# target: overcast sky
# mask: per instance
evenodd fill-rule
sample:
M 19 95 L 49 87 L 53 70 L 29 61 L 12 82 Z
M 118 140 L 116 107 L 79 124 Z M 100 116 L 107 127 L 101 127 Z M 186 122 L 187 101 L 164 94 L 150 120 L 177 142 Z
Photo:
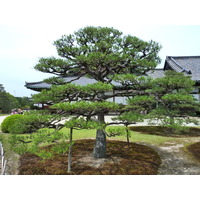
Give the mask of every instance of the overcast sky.
M 42 57 L 57 56 L 56 51 L 52 43 L 63 35 L 72 33 L 77 30 L 86 26 L 104 26 L 116 28 L 126 34 L 130 34 L 144 40 L 153 40 L 160 43 L 163 47 L 160 52 L 160 56 L 162 60 L 162 64 L 157 67 L 162 67 L 166 56 L 185 56 L 200 55 L 200 25 L 198 25 L 199 17 L 199 6 L 198 1 L 191 0 L 189 5 L 183 1 L 168 0 L 167 2 L 155 0 L 148 1 L 118 0 L 103 0 L 99 1 L 95 0 L 57 0 L 53 1 L 49 0 L 7 0 L 1 2 L 0 23 L 0 83 L 4 85 L 6 91 L 15 96 L 31 96 L 34 92 L 24 87 L 25 81 L 30 82 L 40 81 L 52 75 L 50 75 L 39 72 L 33 69 L 39 58 Z

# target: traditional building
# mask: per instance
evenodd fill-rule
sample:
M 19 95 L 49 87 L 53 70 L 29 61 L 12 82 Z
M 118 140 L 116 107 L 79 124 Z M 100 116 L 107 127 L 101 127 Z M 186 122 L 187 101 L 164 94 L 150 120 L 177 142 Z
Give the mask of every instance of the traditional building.
M 186 75 L 190 75 L 192 80 L 194 80 L 196 84 L 195 85 L 194 91 L 192 93 L 196 99 L 200 100 L 200 56 L 183 56 L 177 57 L 171 56 L 167 56 L 165 62 L 164 67 L 161 69 L 156 69 L 147 73 L 147 75 L 153 78 L 159 78 L 164 76 L 165 69 L 166 70 L 173 70 L 177 72 L 182 72 L 186 74 Z M 50 84 L 43 82 L 26 82 L 25 87 L 32 90 L 36 91 L 40 91 L 43 89 L 47 89 L 51 87 L 51 84 Z M 77 79 L 74 77 L 67 77 L 69 78 L 65 78 L 66 82 L 71 82 L 79 85 L 83 85 L 92 84 L 96 82 L 96 80 L 90 78 L 84 77 L 79 78 L 81 79 Z M 125 97 L 114 97 L 116 98 L 110 99 L 110 101 L 114 101 L 118 103 L 124 103 L 126 102 Z M 118 83 L 113 83 L 116 84 Z
M 165 61 L 164 68 L 162 69 L 155 69 L 152 73 L 152 71 L 147 74 L 153 78 L 159 78 L 164 76 L 164 71 L 167 70 L 173 70 L 177 72 L 182 72 L 187 75 L 191 76 L 191 79 L 195 81 L 195 85 L 194 89 L 192 93 L 195 98 L 199 100 L 200 100 L 200 56 L 167 56 Z
M 97 82 L 96 80 L 91 78 L 85 77 L 80 77 L 78 80 L 77 77 L 71 76 L 72 77 L 63 78 L 65 82 L 72 83 L 78 85 L 84 86 L 88 84 L 93 84 Z M 36 91 L 40 91 L 44 89 L 49 89 L 51 86 L 52 85 L 44 82 L 26 82 L 25 87 L 32 90 Z M 120 103 L 125 104 L 126 102 L 126 97 L 114 97 L 109 99 L 108 100 L 108 101 Z M 114 81 L 112 81 L 112 84 L 116 86 L 120 86 L 120 84 Z M 112 95 L 113 91 L 110 91 L 105 94 Z

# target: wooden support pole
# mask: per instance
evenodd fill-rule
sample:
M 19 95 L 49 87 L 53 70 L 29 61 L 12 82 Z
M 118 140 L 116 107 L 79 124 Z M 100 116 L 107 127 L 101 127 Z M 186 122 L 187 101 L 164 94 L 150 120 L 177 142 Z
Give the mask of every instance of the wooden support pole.
M 1 141 L 0 143 L 0 150 L 1 164 L 1 175 L 5 175 L 6 174 L 6 170 L 7 160 L 6 161 L 4 155 L 4 151 Z

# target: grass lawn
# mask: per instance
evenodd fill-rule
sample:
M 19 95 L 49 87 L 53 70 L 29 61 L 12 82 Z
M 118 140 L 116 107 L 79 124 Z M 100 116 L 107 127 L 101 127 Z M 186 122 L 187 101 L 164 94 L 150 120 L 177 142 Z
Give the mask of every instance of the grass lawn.
M 130 142 L 147 143 L 158 145 L 158 146 L 162 144 L 162 143 L 176 141 L 178 142 L 180 140 L 181 142 L 181 138 L 188 136 L 187 134 L 186 136 L 182 135 L 170 136 L 166 134 L 163 134 L 163 130 L 161 127 L 149 126 L 134 126 L 130 127 L 131 131 Z M 84 129 L 80 130 L 73 130 L 73 140 L 88 139 L 95 139 L 96 135 L 96 130 L 94 129 Z M 191 130 L 193 132 L 189 132 L 194 136 L 200 136 L 200 127 L 192 127 Z M 126 137 L 124 134 L 123 136 L 107 137 L 107 140 L 117 140 L 126 141 Z M 61 131 L 67 134 L 69 134 L 69 129 L 64 127 Z M 7 138 L 10 134 L 5 134 L 1 135 L 0 139 L 1 141 L 1 137 Z M 114 126 L 118 128 L 123 128 L 123 126 Z M 24 137 L 29 136 L 29 134 L 23 134 Z
M 133 131 L 131 131 L 130 142 L 145 143 L 154 144 L 158 146 L 163 144 L 161 143 L 176 141 L 178 142 L 184 136 L 171 137 L 173 136 L 164 135 L 159 127 L 141 126 L 133 126 L 129 128 Z M 84 139 L 95 139 L 96 135 L 96 130 L 94 129 L 83 129 L 81 130 L 73 130 L 73 139 L 74 141 Z M 126 135 L 121 135 L 123 136 L 107 137 L 107 140 L 115 140 L 126 141 Z M 67 134 L 69 134 L 69 130 L 68 128 L 64 128 L 60 130 Z M 2 135 L 1 134 L 0 141 L 2 136 L 5 139 L 8 138 L 9 134 L 4 134 Z M 31 134 L 24 134 L 19 136 L 21 136 L 27 137 Z M 200 132 L 200 128 L 194 128 L 199 132 Z M 121 126 L 114 126 L 118 128 L 124 128 Z M 45 144 L 44 144 L 42 145 L 47 145 Z
M 141 142 L 153 144 L 157 145 L 161 144 L 165 142 L 168 142 L 176 140 L 177 140 L 178 142 L 179 138 L 169 137 L 157 135 L 150 134 L 147 132 L 143 132 L 141 133 L 137 128 L 137 131 L 132 131 L 131 134 L 130 141 L 133 142 Z M 74 130 L 73 138 L 74 140 L 94 138 L 96 137 L 96 131 L 95 129 L 92 129 L 88 130 Z M 117 140 L 126 141 L 126 136 L 117 136 L 115 137 L 107 137 L 108 140 L 111 139 Z M 65 128 L 64 127 L 63 131 L 69 132 L 69 129 Z M 122 126 L 121 126 L 116 126 L 114 127 L 123 128 Z M 145 130 L 150 130 L 149 127 L 146 128 L 149 128 Z M 109 128 L 108 126 L 107 128 Z

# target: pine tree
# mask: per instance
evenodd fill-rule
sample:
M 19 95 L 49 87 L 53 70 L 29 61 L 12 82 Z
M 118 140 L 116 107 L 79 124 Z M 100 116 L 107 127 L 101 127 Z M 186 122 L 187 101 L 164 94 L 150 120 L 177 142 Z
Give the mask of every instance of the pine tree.
M 155 122 L 155 120 L 159 121 L 160 125 L 168 127 L 171 132 L 180 132 L 186 124 L 191 122 L 198 123 L 194 120 L 192 120 L 188 117 L 196 116 L 196 113 L 199 109 L 199 104 L 197 100 L 191 95 L 192 90 L 193 92 L 195 82 L 191 78 L 190 76 L 185 75 L 181 73 L 170 70 L 165 72 L 165 77 L 159 78 L 152 80 L 151 87 L 148 91 L 149 95 L 147 95 L 153 99 L 152 104 L 154 104 L 154 108 L 150 110 L 148 117 L 152 118 Z
M 105 116 L 108 112 L 121 110 L 123 106 L 121 107 L 115 103 L 106 102 L 107 99 L 114 97 L 123 96 L 127 97 L 133 93 L 133 89 L 122 85 L 118 87 L 112 83 L 114 76 L 118 74 L 134 75 L 136 76 L 143 75 L 148 71 L 155 68 L 160 61 L 158 53 L 161 48 L 159 44 L 153 41 L 146 42 L 136 37 L 129 35 L 125 36 L 119 31 L 113 28 L 101 27 L 87 27 L 77 31 L 69 35 L 65 35 L 60 39 L 54 42 L 58 53 L 61 58 L 49 57 L 51 58 L 41 58 L 35 68 L 37 70 L 43 72 L 52 74 L 58 76 L 45 80 L 54 85 L 50 91 L 45 91 L 35 97 L 42 102 L 50 102 L 55 105 L 52 108 L 59 110 L 60 114 L 67 112 L 71 114 L 81 115 L 89 118 L 94 115 L 97 115 L 98 123 L 105 124 Z M 106 133 L 104 129 L 97 129 L 96 142 L 93 153 L 95 158 L 102 158 L 106 156 Z M 62 78 L 74 75 L 76 80 L 84 76 L 88 76 L 97 81 L 97 85 L 90 85 L 84 88 L 80 86 L 76 86 L 72 84 L 67 84 Z M 115 91 L 111 94 L 107 94 L 107 91 Z M 78 101 L 75 103 L 72 101 Z

